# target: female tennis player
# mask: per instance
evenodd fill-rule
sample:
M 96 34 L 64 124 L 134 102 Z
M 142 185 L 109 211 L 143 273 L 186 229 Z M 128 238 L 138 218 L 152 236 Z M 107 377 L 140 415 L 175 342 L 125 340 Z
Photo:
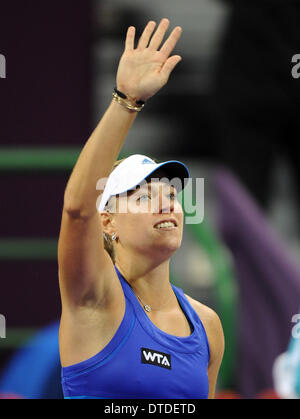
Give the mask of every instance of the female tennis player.
M 124 51 L 119 64 L 112 101 L 100 122 L 83 148 L 66 187 L 58 249 L 59 280 L 62 303 L 62 311 L 59 338 L 64 398 L 161 399 L 197 399 L 214 397 L 216 382 L 224 350 L 224 338 L 220 320 L 214 311 L 188 296 L 169 282 L 169 263 L 171 257 L 181 244 L 183 225 L 183 211 L 176 194 L 184 187 L 189 174 L 185 165 L 177 161 L 157 163 L 146 156 L 134 155 L 115 163 L 127 134 L 144 103 L 166 84 L 172 71 L 181 60 L 180 56 L 171 54 L 183 30 L 176 26 L 164 42 L 165 35 L 169 25 L 169 19 L 162 19 L 155 31 L 156 23 L 151 20 L 146 26 L 135 48 L 135 27 L 128 27 Z M 107 180 L 101 191 L 99 200 L 99 187 L 103 179 Z M 175 186 L 169 183 L 174 178 L 182 181 Z

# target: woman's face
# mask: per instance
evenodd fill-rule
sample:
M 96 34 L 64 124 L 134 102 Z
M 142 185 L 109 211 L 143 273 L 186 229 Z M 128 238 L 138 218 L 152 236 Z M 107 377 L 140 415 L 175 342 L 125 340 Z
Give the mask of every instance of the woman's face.
M 118 237 L 117 254 L 119 245 L 125 249 L 137 252 L 146 253 L 154 257 L 159 255 L 163 257 L 169 257 L 180 247 L 182 238 L 183 226 L 183 210 L 177 198 L 177 192 L 175 188 L 169 184 L 158 180 L 147 183 L 145 182 L 134 191 L 126 195 L 121 195 L 116 199 L 117 207 L 117 211 L 113 216 L 114 227 Z

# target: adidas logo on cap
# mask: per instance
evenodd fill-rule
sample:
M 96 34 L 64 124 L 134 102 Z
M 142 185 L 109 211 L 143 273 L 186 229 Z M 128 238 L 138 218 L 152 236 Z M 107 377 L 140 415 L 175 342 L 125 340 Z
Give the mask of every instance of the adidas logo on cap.
M 146 158 L 142 161 L 142 164 L 156 164 L 154 162 Z

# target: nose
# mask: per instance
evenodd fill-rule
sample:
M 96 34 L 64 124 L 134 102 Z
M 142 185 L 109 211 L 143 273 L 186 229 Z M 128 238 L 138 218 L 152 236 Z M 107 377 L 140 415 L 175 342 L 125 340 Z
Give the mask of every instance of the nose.
M 169 195 L 170 193 L 171 192 L 165 193 L 161 191 L 159 195 L 159 205 L 158 212 L 161 213 L 173 213 L 174 211 L 174 200 L 170 199 Z

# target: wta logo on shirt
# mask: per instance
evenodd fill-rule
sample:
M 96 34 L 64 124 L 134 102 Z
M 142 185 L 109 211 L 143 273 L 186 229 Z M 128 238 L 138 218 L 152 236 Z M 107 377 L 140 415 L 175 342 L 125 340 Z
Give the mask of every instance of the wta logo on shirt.
M 171 355 L 159 351 L 155 351 L 151 349 L 147 348 L 141 348 L 141 362 L 145 364 L 149 364 L 158 366 L 163 368 L 170 369 L 171 369 Z

